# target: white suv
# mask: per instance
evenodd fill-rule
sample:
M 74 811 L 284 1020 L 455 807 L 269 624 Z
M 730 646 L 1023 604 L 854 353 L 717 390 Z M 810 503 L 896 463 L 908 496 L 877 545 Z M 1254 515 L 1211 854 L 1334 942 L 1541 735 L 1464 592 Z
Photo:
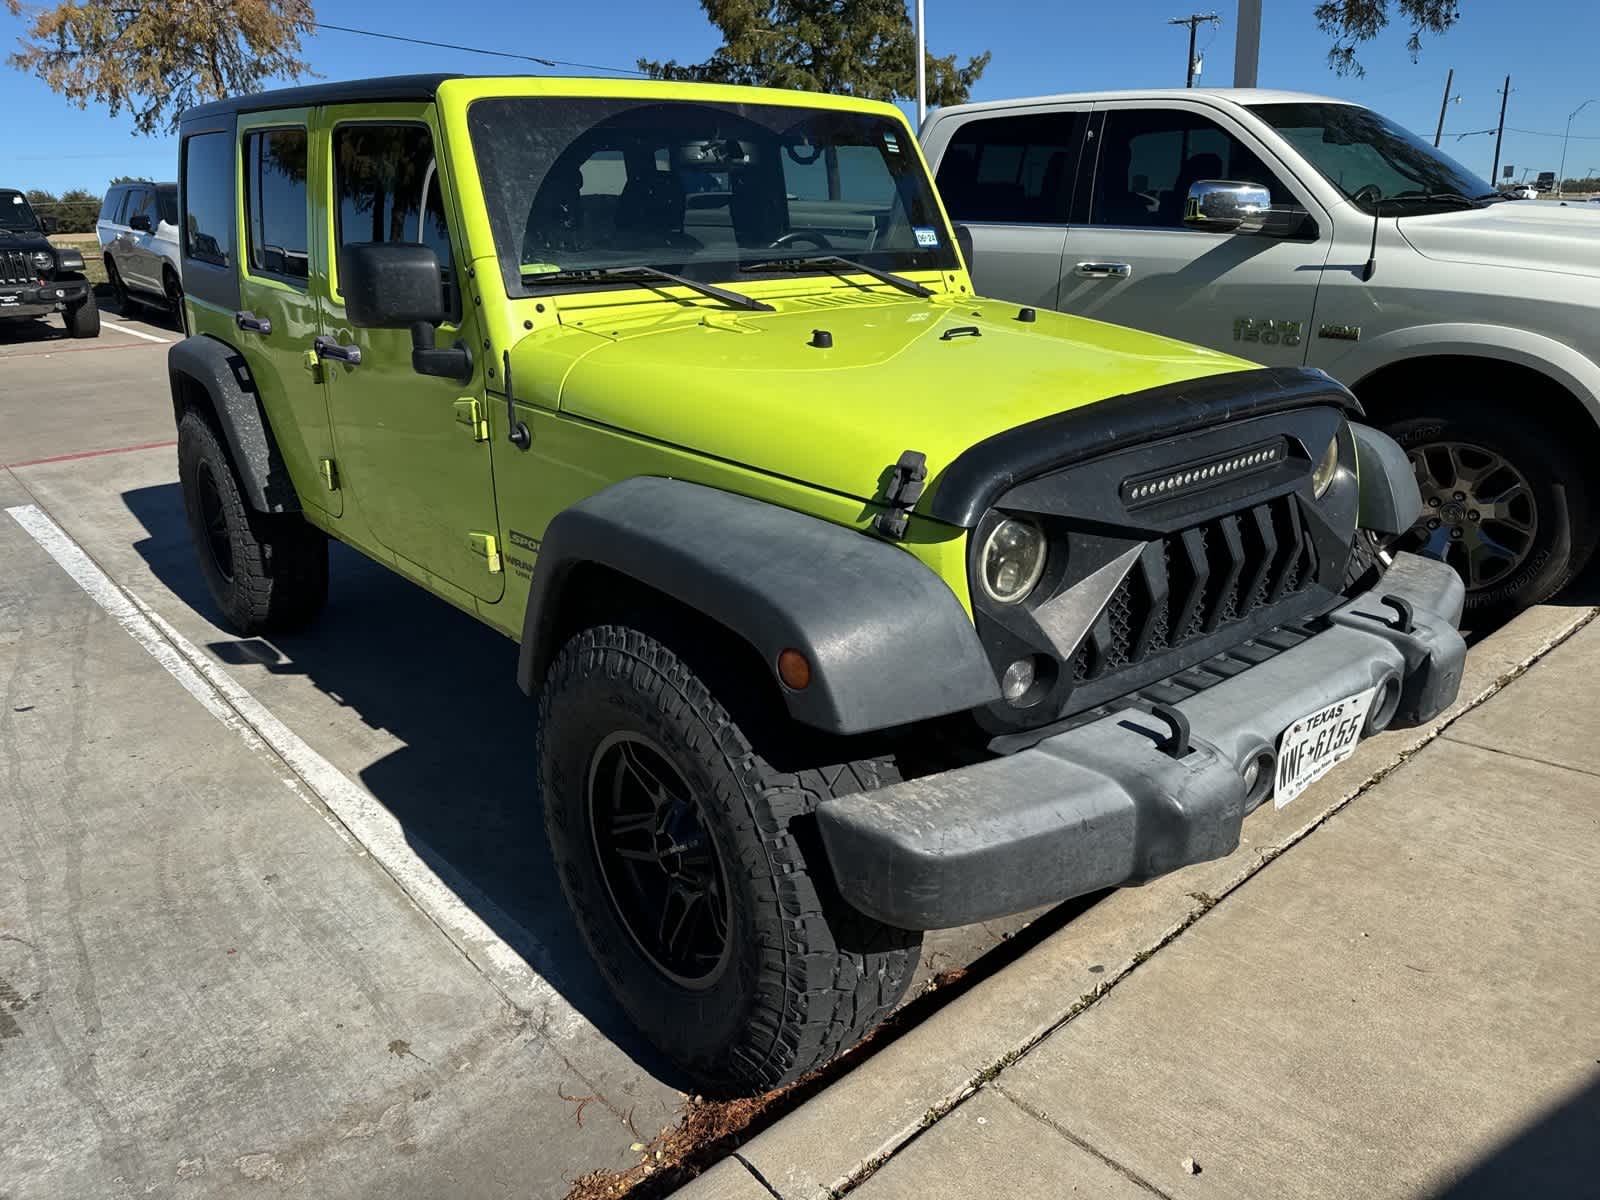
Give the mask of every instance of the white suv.
M 1428 505 L 1405 546 L 1444 559 L 1461 571 L 1475 617 L 1502 615 L 1549 596 L 1584 565 L 1600 527 L 1600 205 L 1507 202 L 1484 180 L 1372 109 L 1322 97 L 1264 90 L 1198 89 L 1065 95 L 943 108 L 930 116 L 921 135 L 949 215 L 964 226 L 977 292 L 1158 332 L 1275 365 L 1320 367 L 1354 390 L 1375 421 L 1408 450 Z
M 116 296 L 120 312 L 127 312 L 130 300 L 159 305 L 167 309 L 181 330 L 185 321 L 178 235 L 177 184 L 134 182 L 112 186 L 106 194 L 96 227 L 109 282 Z

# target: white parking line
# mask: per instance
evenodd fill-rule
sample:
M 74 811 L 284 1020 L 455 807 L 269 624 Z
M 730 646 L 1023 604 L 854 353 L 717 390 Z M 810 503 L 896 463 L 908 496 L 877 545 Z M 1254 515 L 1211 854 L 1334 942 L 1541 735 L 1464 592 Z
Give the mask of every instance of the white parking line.
M 315 751 L 209 657 L 139 599 L 115 584 L 75 541 L 36 505 L 23 505 L 5 509 L 77 584 L 214 716 L 255 750 L 270 748 L 319 799 L 356 841 L 511 1003 L 538 1016 L 547 1033 L 560 1039 L 593 1028 L 548 982 L 556 975 L 551 956 L 530 932 L 509 917 L 428 846 L 408 836 L 399 821 L 370 794 Z
M 174 340 L 147 333 L 137 329 L 110 321 L 102 317 L 101 324 L 107 328 L 160 344 L 169 344 Z

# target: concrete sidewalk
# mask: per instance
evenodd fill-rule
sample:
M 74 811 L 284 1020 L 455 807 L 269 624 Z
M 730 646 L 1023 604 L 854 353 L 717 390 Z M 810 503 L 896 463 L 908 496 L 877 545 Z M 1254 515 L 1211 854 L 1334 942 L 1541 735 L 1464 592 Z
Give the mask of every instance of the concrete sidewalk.
M 1266 864 L 1221 889 L 1199 867 L 1172 877 L 1191 890 L 1195 908 L 1123 969 L 1106 917 L 1137 925 L 1142 911 L 1172 900 L 1160 887 L 1119 892 L 752 1142 L 680 1194 L 687 1200 L 796 1200 L 853 1191 L 870 1200 L 1078 1195 L 1116 1197 L 1600 1197 L 1600 670 L 1600 622 L 1583 628 L 1397 765 L 1361 768 L 1379 777 L 1316 825 L 1315 831 L 1280 856 L 1267 813 L 1246 825 Z M 1465 697 L 1505 682 L 1507 659 L 1591 615 L 1535 610 L 1473 652 Z M 988 1024 L 1026 1030 L 1015 1009 L 1056 1003 L 1063 1016 L 997 1059 Z M 1055 986 L 1074 987 L 1085 971 L 1114 978 L 1069 1004 Z M 940 1098 L 942 1082 L 965 1071 L 969 1084 Z M 884 1130 L 910 1117 L 910 1135 L 885 1139 Z

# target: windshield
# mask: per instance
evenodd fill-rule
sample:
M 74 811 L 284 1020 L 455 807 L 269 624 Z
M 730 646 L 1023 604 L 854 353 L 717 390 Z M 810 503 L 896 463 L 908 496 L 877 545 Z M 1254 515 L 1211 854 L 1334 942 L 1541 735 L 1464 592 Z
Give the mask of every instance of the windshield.
M 22 193 L 11 191 L 0 191 L 0 229 L 32 232 L 37 229 L 37 224 L 32 210 Z
M 700 280 L 736 280 L 742 266 L 789 257 L 841 256 L 887 271 L 954 268 L 954 251 L 914 147 L 902 124 L 880 116 L 794 106 L 642 102 L 632 99 L 501 98 L 478 101 L 469 109 L 469 123 L 507 292 L 522 297 L 541 290 L 539 275 L 583 269 L 648 266 Z
M 1430 211 L 1425 197 L 1499 198 L 1492 185 L 1402 127 L 1369 109 L 1351 105 L 1327 103 L 1254 104 L 1251 109 L 1286 138 L 1329 182 L 1370 215 L 1382 210 L 1396 215 L 1383 201 L 1406 197 L 1419 202 L 1415 211 Z M 1432 208 L 1452 207 L 1448 201 L 1434 200 Z

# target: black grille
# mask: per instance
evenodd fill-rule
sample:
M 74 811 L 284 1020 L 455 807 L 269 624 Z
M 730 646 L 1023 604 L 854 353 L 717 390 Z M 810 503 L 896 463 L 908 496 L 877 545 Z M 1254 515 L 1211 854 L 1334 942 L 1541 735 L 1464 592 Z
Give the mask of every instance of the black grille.
M 27 252 L 13 249 L 0 249 L 0 283 L 13 284 L 31 284 L 37 282 L 37 276 Z
M 1317 578 L 1316 556 L 1293 496 L 1286 495 L 1151 542 L 1111 596 L 1075 655 L 1073 669 L 1075 682 L 1100 679 L 1243 621 L 1305 588 Z

